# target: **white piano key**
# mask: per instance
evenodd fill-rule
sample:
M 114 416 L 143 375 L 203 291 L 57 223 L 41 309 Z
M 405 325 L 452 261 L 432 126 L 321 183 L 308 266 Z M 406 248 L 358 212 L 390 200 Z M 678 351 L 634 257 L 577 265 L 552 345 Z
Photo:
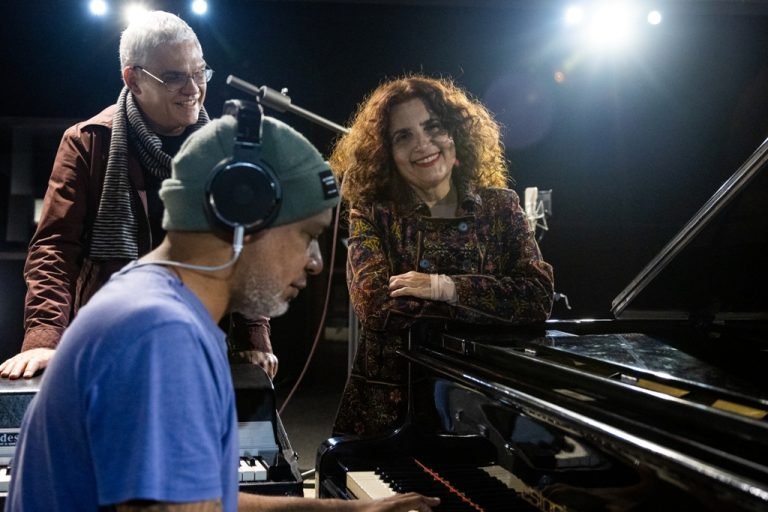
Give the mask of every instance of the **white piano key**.
M 239 461 L 238 473 L 240 482 L 250 482 L 267 481 L 268 466 L 260 459 L 252 457 L 241 457 Z
M 238 472 L 240 482 L 250 482 L 255 481 L 255 474 L 254 467 L 250 466 L 246 460 L 240 459 L 239 463 Z
M 8 492 L 10 480 L 10 467 L 0 467 L 0 492 Z
M 367 501 L 391 496 L 396 494 L 375 472 L 369 471 L 351 471 L 346 474 L 346 487 L 358 500 Z
M 260 458 L 251 459 L 252 463 L 252 468 L 254 472 L 254 481 L 267 481 L 267 475 L 268 467 Z

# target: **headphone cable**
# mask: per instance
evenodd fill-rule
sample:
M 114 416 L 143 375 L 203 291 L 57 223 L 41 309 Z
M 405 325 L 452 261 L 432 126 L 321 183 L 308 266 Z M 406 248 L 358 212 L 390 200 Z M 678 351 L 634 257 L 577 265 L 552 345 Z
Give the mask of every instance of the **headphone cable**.
M 192 270 L 211 272 L 223 270 L 228 268 L 235 264 L 239 257 L 243 249 L 244 241 L 243 243 L 245 230 L 242 225 L 236 224 L 234 230 L 232 245 L 233 253 L 230 259 L 226 262 L 222 264 L 214 266 L 198 265 L 169 260 L 160 260 L 146 261 L 138 263 L 134 266 L 155 265 L 161 265 L 170 266 Z

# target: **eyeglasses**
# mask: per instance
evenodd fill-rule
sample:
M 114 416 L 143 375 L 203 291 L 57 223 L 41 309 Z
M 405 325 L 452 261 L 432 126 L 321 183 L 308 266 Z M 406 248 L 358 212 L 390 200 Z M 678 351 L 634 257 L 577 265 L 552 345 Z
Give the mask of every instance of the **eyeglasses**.
M 172 93 L 176 92 L 185 86 L 190 78 L 200 87 L 202 87 L 211 80 L 214 70 L 207 66 L 202 69 L 191 74 L 176 72 L 170 72 L 163 74 L 161 78 L 154 75 L 141 66 L 134 66 L 164 86 L 168 91 Z

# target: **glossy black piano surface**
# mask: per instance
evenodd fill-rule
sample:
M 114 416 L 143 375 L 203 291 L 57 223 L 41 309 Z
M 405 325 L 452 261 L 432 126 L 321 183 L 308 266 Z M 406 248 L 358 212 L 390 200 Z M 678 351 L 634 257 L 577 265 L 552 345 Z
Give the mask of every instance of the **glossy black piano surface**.
M 478 468 L 503 467 L 515 495 L 502 510 L 632 510 L 704 510 L 709 511 L 768 510 L 768 279 L 768 172 L 768 143 L 764 143 L 663 249 L 613 301 L 613 319 L 550 321 L 546 325 L 527 327 L 417 324 L 410 331 L 410 347 L 399 355 L 410 361 L 409 418 L 402 428 L 376 439 L 337 438 L 326 441 L 317 454 L 317 486 L 319 495 L 355 498 L 345 474 L 366 469 L 389 473 L 388 458 L 420 461 L 434 481 L 426 488 L 391 477 L 400 490 L 469 497 L 457 510 L 496 510 L 473 499 L 476 484 L 442 477 L 453 464 Z
M 573 336 L 557 331 L 533 339 L 500 336 L 477 339 L 454 333 L 440 333 L 419 342 L 403 356 L 412 361 L 411 416 L 408 425 L 388 438 L 356 441 L 337 439 L 327 442 L 318 458 L 318 490 L 321 495 L 344 495 L 344 472 L 387 466 L 389 458 L 415 458 L 432 467 L 470 464 L 475 467 L 501 465 L 526 484 L 522 495 L 545 511 L 557 507 L 574 510 L 768 510 L 768 392 L 645 334 L 604 334 Z M 470 494 L 474 491 L 457 481 L 452 484 Z M 401 490 L 428 490 L 404 485 Z

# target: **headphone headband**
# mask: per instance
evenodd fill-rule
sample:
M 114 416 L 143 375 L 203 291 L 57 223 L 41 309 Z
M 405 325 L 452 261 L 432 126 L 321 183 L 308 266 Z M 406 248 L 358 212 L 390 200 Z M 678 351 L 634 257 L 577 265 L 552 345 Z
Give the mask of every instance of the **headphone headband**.
M 230 231 L 241 226 L 246 233 L 252 233 L 269 226 L 278 215 L 282 198 L 282 192 L 279 181 L 268 165 L 261 160 L 262 128 L 263 109 L 259 103 L 242 100 L 228 100 L 224 105 L 223 113 L 237 117 L 237 134 L 232 158 L 225 160 L 214 169 L 206 188 L 206 206 L 209 218 L 215 224 Z

